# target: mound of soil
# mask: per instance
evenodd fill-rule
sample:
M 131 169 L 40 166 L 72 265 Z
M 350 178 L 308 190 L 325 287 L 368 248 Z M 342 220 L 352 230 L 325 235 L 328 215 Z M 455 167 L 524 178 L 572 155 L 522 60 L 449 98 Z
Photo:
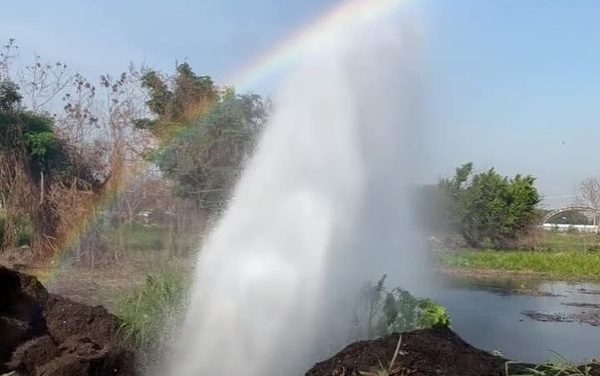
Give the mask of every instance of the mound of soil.
M 507 363 L 506 359 L 472 347 L 449 329 L 428 329 L 407 333 L 402 335 L 400 348 L 394 364 L 389 366 L 398 344 L 399 334 L 393 334 L 380 339 L 357 342 L 350 345 L 332 358 L 317 364 L 308 372 L 305 376 L 377 376 L 381 375 L 398 376 L 507 376 L 506 369 L 508 364 L 509 375 L 532 374 L 524 371 L 528 368 L 533 368 L 533 365 Z M 591 376 L 600 376 L 600 367 L 592 371 Z M 389 373 L 379 373 L 383 370 L 389 371 Z
M 0 347 L 0 374 L 9 371 L 17 371 L 19 375 L 51 376 L 81 376 L 92 375 L 97 376 L 112 375 L 125 376 L 134 375 L 135 369 L 134 351 L 120 343 L 117 334 L 119 324 L 118 319 L 101 307 L 91 307 L 48 293 L 36 278 L 8 269 L 0 267 Z

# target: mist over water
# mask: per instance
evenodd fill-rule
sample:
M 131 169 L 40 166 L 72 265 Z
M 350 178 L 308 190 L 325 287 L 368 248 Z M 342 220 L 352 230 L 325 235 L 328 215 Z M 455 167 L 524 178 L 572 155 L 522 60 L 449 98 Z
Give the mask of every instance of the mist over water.
M 351 339 L 355 304 L 363 283 L 389 273 L 391 281 L 414 290 L 424 283 L 422 240 L 414 219 L 413 191 L 423 151 L 419 136 L 419 99 L 418 44 L 412 33 L 380 21 L 333 37 L 310 52 L 288 78 L 275 98 L 275 112 L 238 186 L 229 208 L 199 253 L 187 315 L 169 374 L 181 376 L 245 374 L 251 376 L 300 375 L 316 361 L 338 350 Z

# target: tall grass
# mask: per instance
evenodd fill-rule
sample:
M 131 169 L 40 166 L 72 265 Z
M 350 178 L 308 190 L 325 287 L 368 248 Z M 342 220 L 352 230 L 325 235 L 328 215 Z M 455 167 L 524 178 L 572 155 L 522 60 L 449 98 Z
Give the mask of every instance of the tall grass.
M 117 315 L 122 321 L 119 332 L 125 341 L 139 349 L 146 350 L 153 350 L 159 348 L 168 342 L 175 324 L 182 313 L 187 282 L 184 273 L 176 269 L 166 271 L 148 276 L 145 283 L 137 289 L 130 295 L 117 304 Z

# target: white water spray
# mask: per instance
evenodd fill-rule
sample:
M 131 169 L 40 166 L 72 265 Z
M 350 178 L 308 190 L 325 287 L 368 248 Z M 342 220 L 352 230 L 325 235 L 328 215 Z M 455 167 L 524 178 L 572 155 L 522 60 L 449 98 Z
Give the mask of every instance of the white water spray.
M 230 207 L 206 243 L 199 256 L 189 309 L 171 374 L 179 376 L 217 375 L 288 376 L 298 375 L 327 352 L 337 350 L 348 340 L 354 299 L 365 281 L 379 278 L 382 273 L 396 273 L 405 285 L 417 285 L 419 269 L 415 257 L 418 245 L 410 207 L 409 193 L 419 159 L 419 141 L 416 137 L 416 82 L 414 38 L 382 22 L 333 38 L 309 54 L 276 99 L 276 111 L 238 186 Z

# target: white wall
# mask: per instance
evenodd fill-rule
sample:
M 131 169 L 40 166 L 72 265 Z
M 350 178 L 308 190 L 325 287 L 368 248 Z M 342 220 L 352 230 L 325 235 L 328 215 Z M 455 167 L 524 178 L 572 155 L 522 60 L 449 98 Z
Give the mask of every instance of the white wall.
M 586 232 L 593 233 L 599 230 L 597 225 L 579 225 L 561 224 L 557 224 L 545 223 L 541 226 L 543 230 L 549 231 L 553 231 L 566 232 L 570 229 L 580 232 Z

